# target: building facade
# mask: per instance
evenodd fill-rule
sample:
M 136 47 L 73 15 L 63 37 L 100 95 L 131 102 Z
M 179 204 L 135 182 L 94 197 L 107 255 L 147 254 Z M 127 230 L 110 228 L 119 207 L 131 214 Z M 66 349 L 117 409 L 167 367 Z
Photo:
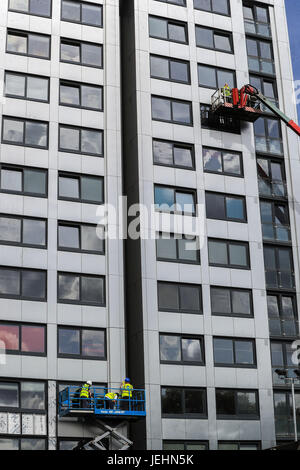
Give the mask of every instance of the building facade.
M 147 389 L 147 417 L 127 427 L 136 449 L 260 449 L 294 438 L 290 390 L 273 371 L 283 367 L 293 376 L 292 344 L 298 337 L 299 271 L 299 140 L 268 111 L 253 124 L 211 114 L 211 95 L 226 84 L 239 88 L 250 82 L 296 121 L 296 113 L 284 0 L 253 1 L 247 0 L 89 0 L 3 0 L 0 12 L 1 133 L 0 168 L 0 339 L 7 352 L 0 360 L 0 449 L 71 449 L 80 439 L 100 432 L 76 418 L 57 418 L 57 394 L 66 384 L 78 385 L 89 379 L 95 384 L 117 387 L 127 374 L 135 387 Z M 150 224 L 146 216 L 139 225 L 144 235 L 138 239 L 109 236 L 102 240 L 97 235 L 101 230 L 112 235 L 120 232 L 124 210 L 120 197 L 126 195 L 128 210 L 134 203 L 154 212 Z M 106 222 L 100 217 L 105 203 L 114 207 L 117 217 Z M 296 406 L 300 409 L 300 392 L 296 394 Z M 128 226 L 137 214 L 129 213 Z

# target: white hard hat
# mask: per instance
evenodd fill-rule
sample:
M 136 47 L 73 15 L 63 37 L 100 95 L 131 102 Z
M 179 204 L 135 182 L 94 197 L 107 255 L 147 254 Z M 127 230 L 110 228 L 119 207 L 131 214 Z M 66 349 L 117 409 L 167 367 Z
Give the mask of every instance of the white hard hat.
M 92 385 L 92 381 L 88 380 L 86 383 L 90 385 L 91 387 Z

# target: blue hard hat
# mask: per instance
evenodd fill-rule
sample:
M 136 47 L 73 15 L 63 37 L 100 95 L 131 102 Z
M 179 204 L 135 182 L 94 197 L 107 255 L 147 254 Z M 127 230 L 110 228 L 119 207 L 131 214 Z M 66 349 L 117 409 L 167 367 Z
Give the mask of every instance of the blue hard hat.
M 130 379 L 129 378 L 125 378 L 125 382 L 129 382 L 130 384 Z

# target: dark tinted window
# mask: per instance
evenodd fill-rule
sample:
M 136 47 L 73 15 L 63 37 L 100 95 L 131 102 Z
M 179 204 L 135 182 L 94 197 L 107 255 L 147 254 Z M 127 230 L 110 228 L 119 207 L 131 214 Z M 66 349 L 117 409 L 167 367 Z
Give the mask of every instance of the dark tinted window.
M 164 334 L 160 334 L 160 360 L 162 363 L 166 362 L 188 364 L 204 364 L 203 342 L 202 338 L 183 336 L 172 335 Z
M 250 290 L 243 289 L 237 289 L 222 287 L 211 287 L 210 294 L 211 292 L 211 306 L 213 315 L 227 315 L 248 316 L 253 315 L 252 295 Z
M 204 389 L 184 388 L 166 387 L 162 387 L 161 391 L 162 411 L 162 415 L 166 417 L 171 417 L 186 418 L 188 414 L 191 417 L 206 417 L 207 413 L 206 396 L 206 392 Z
M 52 0 L 9 0 L 9 10 L 15 11 L 23 13 L 27 13 L 31 15 L 50 17 L 51 15 L 52 4 Z
M 258 395 L 256 390 L 249 391 L 229 389 L 216 389 L 216 404 L 217 418 L 221 419 L 224 417 L 242 419 L 259 419 L 259 412 Z
M 61 39 L 60 55 L 60 59 L 62 62 L 75 63 L 79 65 L 96 67 L 101 69 L 103 65 L 102 60 L 103 46 L 100 44 L 96 44 L 84 42 L 74 41 L 73 40 Z
M 241 339 L 221 338 L 214 338 L 213 342 L 214 354 L 214 361 L 215 365 L 222 366 L 245 366 L 250 367 L 256 365 L 255 348 L 255 344 L 254 340 Z
M 59 198 L 62 199 L 88 203 L 102 204 L 104 202 L 104 198 L 103 177 L 99 177 L 80 175 L 74 175 L 66 173 L 59 173 Z
M 46 59 L 50 59 L 50 36 L 42 35 L 34 33 L 23 32 L 12 30 L 8 30 L 7 35 L 7 41 L 6 52 L 11 53 L 19 54 L 34 57 Z
M 47 171 L 33 168 L 1 165 L 0 168 L 0 188 L 1 192 L 4 192 L 43 197 L 47 195 Z
M 158 307 L 160 311 L 166 311 L 184 313 L 202 313 L 202 309 L 201 286 L 192 284 L 181 284 L 165 282 L 158 282 Z
M 233 52 L 233 48 L 232 35 L 230 32 L 216 30 L 205 27 L 199 26 L 196 25 L 196 46 L 216 50 L 224 52 Z
M 5 72 L 5 96 L 16 98 L 22 98 L 28 100 L 47 102 L 49 101 L 49 78 L 40 77 L 36 76 L 23 74 L 19 74 L 12 72 Z
M 89 252 L 99 254 L 104 254 L 104 238 L 100 238 L 99 234 L 100 235 L 104 235 L 103 231 L 95 225 L 79 224 L 74 223 L 70 222 L 58 222 L 58 249 L 61 250 L 74 251 Z
M 192 106 L 191 102 L 183 101 L 176 100 L 162 97 L 152 96 L 152 119 L 160 121 L 172 122 L 176 124 L 193 125 Z
M 94 110 L 101 111 L 103 110 L 103 88 L 99 86 L 81 84 L 74 82 L 60 81 L 60 105 L 78 107 Z
M 179 22 L 162 18 L 151 16 L 149 16 L 149 33 L 150 37 L 172 41 L 186 44 L 188 43 L 187 24 L 182 22 Z
M 231 89 L 236 86 L 236 80 L 235 71 L 210 66 L 206 65 L 198 64 L 198 80 L 199 86 L 211 88 L 220 88 L 224 87 L 225 83 L 227 83 Z
M 67 152 L 85 154 L 97 156 L 103 156 L 103 132 L 95 129 L 90 129 L 66 126 L 60 124 L 59 129 L 59 150 Z
M 35 147 L 47 149 L 48 147 L 48 123 L 39 121 L 28 120 L 22 119 L 18 119 L 3 117 L 2 132 L 2 142 L 7 144 L 27 146 L 28 147 Z
M 183 189 L 179 188 L 171 188 L 171 187 L 155 185 L 154 190 L 154 200 L 157 210 L 164 212 L 177 212 L 191 214 L 195 214 L 196 208 L 196 192 Z
M 228 15 L 230 14 L 229 7 L 229 1 L 227 0 L 194 0 L 194 8 L 219 14 Z
M 248 270 L 250 266 L 249 253 L 249 246 L 247 242 L 239 242 L 223 240 L 213 239 L 208 239 L 209 257 L 209 265 L 225 266 L 233 268 L 248 268 Z
M 61 20 L 67 21 L 89 25 L 98 27 L 102 27 L 103 19 L 103 6 L 92 3 L 88 3 L 69 0 L 62 0 Z
M 190 71 L 189 62 L 184 61 L 182 60 L 159 56 L 151 55 L 150 58 L 150 63 L 151 77 L 156 78 L 173 81 L 181 83 L 190 83 Z
M 26 246 L 30 246 L 45 247 L 47 238 L 46 228 L 47 228 L 46 220 L 30 218 L 10 216 L 8 216 L 4 215 L 0 215 L 0 243 L 7 244 L 18 244 Z
M 0 269 L 0 296 L 6 298 L 18 298 L 26 300 L 46 300 L 46 284 L 47 278 L 46 271 L 41 271 L 37 270 L 2 267 Z
M 205 192 L 206 204 L 206 214 L 207 218 L 235 221 L 246 222 L 247 218 L 246 211 L 246 203 L 245 198 L 233 195 L 224 195 L 220 193 Z
M 97 276 L 82 274 L 60 273 L 58 275 L 58 301 L 65 303 L 73 303 L 87 305 L 94 305 L 105 306 L 105 278 L 102 276 Z
M 106 335 L 105 330 L 93 329 L 87 329 L 71 327 L 58 327 L 58 356 L 91 359 L 97 359 L 102 360 L 106 358 Z
M 223 150 L 219 149 L 209 148 L 203 147 L 203 161 L 204 171 L 207 172 L 217 173 L 232 176 L 242 176 L 243 174 L 242 157 L 240 153 Z
M 168 261 L 174 261 L 184 263 L 200 263 L 200 256 L 199 245 L 198 240 L 194 237 L 190 237 L 184 236 L 181 238 L 176 238 L 176 235 L 164 234 L 159 234 L 159 238 L 156 240 L 157 256 L 157 260 Z

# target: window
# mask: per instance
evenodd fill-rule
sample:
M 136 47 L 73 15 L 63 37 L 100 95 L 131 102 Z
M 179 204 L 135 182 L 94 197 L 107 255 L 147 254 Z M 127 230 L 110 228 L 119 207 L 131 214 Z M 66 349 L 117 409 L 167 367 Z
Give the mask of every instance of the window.
M 214 239 L 210 238 L 212 239 L 208 239 L 209 262 L 210 266 L 231 267 L 229 268 L 250 269 L 249 244 L 246 242 L 241 242 L 230 240 L 224 240 Z
M 193 126 L 192 103 L 190 102 L 179 100 L 154 96 L 152 96 L 152 119 L 154 120 L 174 123 L 175 124 L 188 125 Z
M 189 364 L 193 365 L 198 364 L 204 365 L 204 356 L 203 337 L 192 337 L 184 335 L 164 334 L 160 334 L 160 363 Z
M 195 237 L 182 235 L 170 234 L 159 234 L 159 238 L 157 238 L 156 243 L 156 247 L 157 259 L 161 261 L 166 261 L 171 262 L 200 264 L 200 252 L 197 238 Z
M 15 54 L 22 55 L 44 59 L 50 59 L 50 36 L 33 33 L 26 32 L 22 31 L 11 30 L 9 29 L 7 33 L 7 37 L 6 52 Z
M 245 197 L 232 195 L 227 195 L 219 193 L 205 192 L 206 204 L 206 214 L 207 218 L 213 219 L 243 222 L 247 222 L 246 206 L 246 202 Z
M 201 120 L 201 124 L 202 128 L 212 129 L 212 130 L 235 133 L 238 134 L 240 133 L 240 120 L 236 119 L 229 116 L 215 115 L 217 114 L 211 112 L 211 106 L 209 105 L 200 104 Z
M 196 46 L 199 47 L 215 50 L 217 51 L 233 53 L 233 45 L 232 34 L 229 32 L 221 30 L 216 30 L 209 28 L 201 26 L 195 25 L 196 37 Z
M 151 77 L 154 78 L 171 81 L 188 84 L 190 84 L 190 67 L 189 62 L 182 60 L 165 57 L 154 55 L 150 55 L 150 65 Z
M 253 419 L 259 419 L 259 407 L 258 394 L 257 390 L 245 390 L 223 389 L 216 389 L 216 405 L 217 419 L 238 419 L 242 420 Z
M 248 59 L 248 64 L 250 72 L 256 72 L 273 75 L 275 74 L 275 68 L 274 63 L 272 43 L 268 41 L 264 41 L 253 38 L 247 37 L 246 40 Z
M 203 147 L 202 153 L 203 157 L 203 164 L 205 172 L 220 174 L 231 176 L 238 176 L 242 178 L 243 174 L 242 155 L 237 152 L 228 151 L 219 149 Z
M 293 337 L 298 335 L 298 327 L 296 298 L 292 295 L 267 292 L 267 299 L 270 335 L 275 337 L 282 336 Z
M 230 15 L 229 2 L 228 0 L 194 0 L 194 8 L 197 9 L 207 11 L 218 14 L 226 15 L 228 16 Z
M 68 357 L 86 359 L 106 360 L 106 334 L 104 329 L 91 329 L 72 327 L 66 327 L 58 326 L 58 357 Z
M 235 71 L 230 70 L 206 65 L 198 64 L 198 82 L 199 86 L 209 88 L 222 88 L 226 83 L 232 88 L 236 87 L 236 78 Z
M 39 451 L 46 450 L 46 439 L 40 438 L 19 438 L 13 437 L 15 438 L 4 438 L 0 437 L 0 450 L 10 450 L 15 451 L 22 450 L 20 451 L 26 450 L 35 451 L 35 450 Z
M 243 316 L 249 317 L 253 315 L 253 310 L 252 291 L 245 289 L 239 289 L 223 287 L 214 287 L 216 286 L 210 288 L 212 315 Z
M 68 303 L 86 305 L 105 306 L 105 277 L 85 274 L 74 274 L 65 272 L 67 273 L 58 273 L 58 303 Z
M 206 390 L 199 388 L 186 388 L 166 387 L 162 387 L 161 390 L 162 412 L 162 417 L 169 418 L 207 418 L 207 411 Z
M 61 62 L 72 63 L 84 66 L 88 66 L 92 67 L 101 68 L 103 67 L 103 46 L 98 44 L 83 42 L 67 39 L 61 39 L 60 52 L 60 58 Z
M 214 362 L 215 366 L 221 366 L 248 367 L 256 367 L 255 340 L 250 339 L 234 338 L 226 338 L 216 337 L 213 339 L 214 357 Z
M 39 324 L 32 324 L 28 323 L 22 324 L 8 323 L 0 322 L 0 340 L 5 344 L 5 352 L 8 354 L 16 354 L 29 355 L 46 356 L 46 327 Z
M 188 33 L 187 24 L 179 21 L 152 16 L 149 16 L 149 33 L 150 37 L 186 44 L 188 44 Z
M 264 245 L 264 257 L 266 276 L 266 280 L 267 288 L 272 288 L 293 289 L 295 285 L 294 272 L 292 250 L 288 247 L 272 246 Z
M 0 269 L 0 297 L 5 298 L 10 298 L 35 301 L 46 301 L 47 297 L 47 272 L 39 270 L 15 268 L 13 267 L 6 267 L 2 266 Z
M 292 357 L 295 352 L 299 352 L 299 345 L 296 350 L 292 347 L 293 343 L 290 341 L 271 341 L 271 360 L 273 372 L 273 385 L 286 385 L 284 381 L 277 375 L 275 371 L 277 368 L 281 369 L 285 369 L 289 378 L 297 378 L 297 377 L 294 371 L 296 367 Z M 300 386 L 297 383 L 296 386 Z
M 74 107 L 99 111 L 103 111 L 103 87 L 99 86 L 83 84 L 75 82 L 71 82 L 62 80 L 60 82 L 60 105 Z
M 190 441 L 180 441 L 164 440 L 163 443 L 163 450 L 170 451 L 174 450 L 175 451 L 193 451 L 208 450 L 209 448 L 208 442 L 202 441 L 198 441 L 194 440 Z
M 278 93 L 277 89 L 276 80 L 274 79 L 264 77 L 255 75 L 250 75 L 249 80 L 250 78 L 250 84 L 255 87 L 259 90 L 271 101 L 278 107 L 279 106 L 278 99 Z M 262 104 L 261 103 L 261 108 L 265 113 L 269 113 L 274 114 L 267 107 Z
M 104 238 L 99 238 L 100 232 L 104 236 L 104 231 L 96 225 L 75 223 L 71 222 L 62 222 L 61 220 L 58 224 L 58 249 L 62 251 L 76 251 L 85 253 L 104 254 L 104 246 L 105 248 Z
M 80 128 L 72 126 L 68 126 L 60 124 L 59 127 L 59 151 L 62 151 L 70 153 L 78 153 L 87 155 L 98 156 L 103 156 L 103 131 L 99 131 L 95 129 Z
M 156 206 L 156 210 L 164 212 L 184 213 L 185 214 L 195 215 L 196 211 L 196 190 L 187 190 L 183 188 L 173 188 L 165 186 L 155 185 L 154 188 L 154 201 Z
M 258 180 L 259 194 L 262 196 L 270 196 L 279 198 L 287 196 L 287 189 L 284 164 L 281 160 L 259 157 L 257 159 L 257 166 Z
M 87 25 L 99 27 L 103 27 L 103 9 L 102 5 L 98 5 L 93 3 L 88 3 L 69 0 L 62 0 L 61 9 L 61 20 Z
M 22 411 L 30 411 L 34 410 L 35 413 L 43 412 L 46 408 L 46 391 L 45 382 L 33 381 L 21 381 L 21 382 L 6 380 L 0 380 L 0 408 L 4 411 L 9 411 L 13 412 Z
M 5 72 L 5 96 L 7 97 L 24 99 L 34 101 L 49 102 L 49 87 L 50 79 L 46 77 L 41 77 L 33 75 L 24 74 L 12 72 Z
M 290 231 L 289 214 L 288 206 L 285 204 L 273 201 L 262 201 L 261 199 L 260 204 L 263 239 L 269 241 L 289 242 L 291 239 Z
M 46 248 L 47 242 L 47 220 L 27 217 L 22 217 L 3 214 L 0 214 L 0 244 L 11 245 L 26 246 L 40 248 Z
M 164 3 L 168 3 L 180 6 L 186 6 L 186 0 L 158 0 L 156 1 L 160 1 Z
M 48 17 L 51 17 L 52 4 L 52 0 L 9 0 L 9 10 L 32 15 Z
M 65 438 L 59 438 L 58 443 L 58 450 L 66 451 L 70 451 L 74 449 L 77 446 L 81 439 Z
M 269 153 L 277 155 L 283 155 L 283 146 L 282 141 L 281 126 L 280 121 L 276 119 L 266 118 L 260 117 L 254 124 L 255 144 L 257 152 Z
M 158 307 L 159 311 L 201 314 L 202 312 L 202 299 L 201 286 L 193 284 L 182 284 L 160 281 L 158 284 Z
M 239 442 L 233 441 L 219 441 L 218 444 L 218 450 L 225 451 L 227 450 L 232 451 L 241 451 L 246 450 L 244 451 L 249 451 L 254 450 L 252 451 L 260 450 L 260 443 L 256 442 L 257 443 L 250 441 L 251 442 L 243 441 Z
M 194 146 L 191 144 L 187 144 L 167 141 L 161 140 L 153 139 L 153 156 L 154 164 L 158 165 L 169 166 L 177 168 L 190 169 L 195 169 L 194 154 Z
M 96 204 L 103 204 L 104 200 L 104 182 L 103 177 L 98 177 L 83 175 L 59 172 L 58 193 L 59 199 L 85 203 Z
M 292 395 L 290 391 L 274 391 L 274 401 L 275 423 L 275 430 L 276 436 L 280 436 L 286 438 L 294 438 L 293 406 Z M 297 430 L 299 434 L 300 428 L 300 393 L 296 391 L 295 396 L 296 414 L 297 426 Z
M 244 21 L 245 29 L 246 33 L 254 34 L 260 36 L 271 37 L 271 33 L 269 15 L 268 8 L 261 5 L 253 5 L 245 3 L 243 7 L 244 17 Z
M 22 146 L 39 148 L 44 149 L 48 149 L 48 126 L 49 126 L 47 122 L 36 121 L 16 118 L 7 117 L 3 116 L 2 125 L 2 143 Z
M 46 197 L 47 195 L 47 170 L 28 167 L 21 167 L 12 165 L 0 164 L 0 192 L 19 194 L 27 196 Z

